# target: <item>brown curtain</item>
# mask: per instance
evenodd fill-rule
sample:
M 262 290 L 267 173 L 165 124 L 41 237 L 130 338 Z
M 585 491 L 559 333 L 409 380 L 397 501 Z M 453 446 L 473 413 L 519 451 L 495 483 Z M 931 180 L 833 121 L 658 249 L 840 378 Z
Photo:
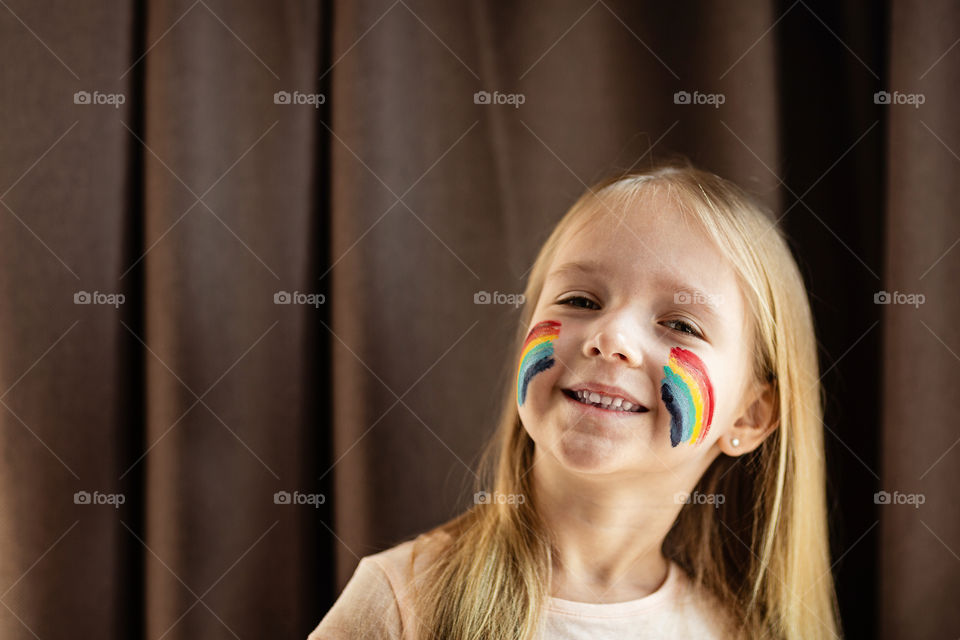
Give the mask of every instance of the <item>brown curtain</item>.
M 960 425 L 952 402 L 960 377 L 957 283 L 960 272 L 960 219 L 956 214 L 960 130 L 953 114 L 960 95 L 960 10 L 950 3 L 762 2 L 743 3 L 561 2 L 227 2 L 220 0 L 84 4 L 3 0 L 0 7 L 0 257 L 0 638 L 302 638 L 317 624 L 362 557 L 425 530 L 469 506 L 478 450 L 491 432 L 516 308 L 473 303 L 477 292 L 519 293 L 533 257 L 555 221 L 591 181 L 673 151 L 738 182 L 778 211 L 806 276 L 822 347 L 834 569 L 847 637 L 947 638 L 960 628 L 960 522 L 950 496 L 960 474 Z M 884 290 L 897 302 L 922 293 L 924 304 L 874 304 Z M 503 104 L 476 104 L 476 93 L 487 92 Z M 876 503 L 881 490 L 895 496 L 892 504 Z
M 888 288 L 919 292 L 927 296 L 923 306 L 892 305 L 885 308 L 881 358 L 883 410 L 881 449 L 882 486 L 887 490 L 926 496 L 921 507 L 884 508 L 876 517 L 879 522 L 880 623 L 886 637 L 944 638 L 959 633 L 960 613 L 955 605 L 960 587 L 960 521 L 951 489 L 960 483 L 960 425 L 956 408 L 957 392 L 960 387 L 960 300 L 957 283 L 960 279 L 960 217 L 957 204 L 960 200 L 960 124 L 956 119 L 960 68 L 960 8 L 954 2 L 929 5 L 892 4 L 889 40 L 889 85 L 905 93 L 924 93 L 926 101 L 921 108 L 891 109 L 887 122 L 885 205 L 885 278 Z

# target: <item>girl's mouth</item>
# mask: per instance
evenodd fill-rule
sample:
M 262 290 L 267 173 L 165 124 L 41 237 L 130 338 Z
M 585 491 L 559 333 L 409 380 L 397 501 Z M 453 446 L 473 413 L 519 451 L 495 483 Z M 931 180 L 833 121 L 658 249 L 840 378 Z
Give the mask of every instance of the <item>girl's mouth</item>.
M 622 397 L 603 394 L 586 390 L 580 390 L 562 389 L 562 393 L 574 402 L 590 407 L 611 412 L 626 413 L 639 413 L 648 412 L 647 408 L 637 404 L 634 404 Z

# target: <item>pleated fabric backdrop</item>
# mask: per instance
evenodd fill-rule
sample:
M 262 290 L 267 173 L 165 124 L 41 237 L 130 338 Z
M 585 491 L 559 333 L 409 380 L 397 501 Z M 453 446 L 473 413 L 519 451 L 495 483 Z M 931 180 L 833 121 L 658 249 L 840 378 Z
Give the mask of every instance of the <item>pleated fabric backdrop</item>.
M 84 4 L 3 0 L 0 14 L 0 439 L 0 638 L 300 638 L 317 624 L 361 558 L 433 526 L 469 506 L 478 450 L 491 432 L 518 311 L 511 305 L 475 305 L 476 292 L 519 293 L 537 249 L 566 208 L 595 179 L 676 151 L 748 188 L 781 216 L 807 279 L 822 348 L 835 572 L 847 637 L 955 638 L 960 627 L 960 527 L 951 489 L 960 479 L 960 429 L 952 399 L 960 381 L 957 190 L 960 9 L 948 3 L 777 3 L 491 2 L 227 2 L 220 0 Z M 925 295 L 922 306 L 874 304 L 880 291 Z M 923 505 L 876 504 L 878 491 L 923 495 Z M 722 94 L 722 105 L 677 103 L 675 93 Z M 513 104 L 476 104 L 475 93 L 517 94 Z M 898 96 L 923 95 L 923 105 L 896 103 Z

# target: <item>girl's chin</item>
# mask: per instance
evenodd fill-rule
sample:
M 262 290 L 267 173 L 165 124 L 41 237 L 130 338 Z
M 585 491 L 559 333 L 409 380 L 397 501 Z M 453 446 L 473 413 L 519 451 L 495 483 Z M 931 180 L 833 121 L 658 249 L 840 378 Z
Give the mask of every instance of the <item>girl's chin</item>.
M 612 456 L 599 452 L 594 449 L 574 447 L 563 447 L 563 451 L 558 453 L 564 466 L 574 471 L 582 473 L 606 473 L 620 469 L 623 465 Z
M 587 424 L 582 421 L 572 427 L 568 424 L 550 430 L 550 449 L 554 457 L 563 465 L 577 471 L 586 472 L 607 472 L 625 469 L 636 465 L 638 461 L 627 442 L 624 434 Z
M 628 451 L 625 447 L 615 445 L 608 449 L 592 443 L 583 443 L 574 441 L 561 443 L 550 454 L 559 466 L 571 473 L 585 478 L 592 477 L 598 481 L 606 477 L 612 481 L 621 482 L 625 479 L 648 473 L 660 473 L 671 470 L 665 463 L 663 456 L 656 456 L 647 449 L 639 451 Z
M 565 447 L 562 451 L 555 453 L 561 465 L 569 473 L 585 478 L 592 478 L 599 480 L 606 478 L 623 478 L 633 475 L 642 469 L 645 465 L 636 460 L 627 457 L 622 454 L 610 454 L 587 448 Z

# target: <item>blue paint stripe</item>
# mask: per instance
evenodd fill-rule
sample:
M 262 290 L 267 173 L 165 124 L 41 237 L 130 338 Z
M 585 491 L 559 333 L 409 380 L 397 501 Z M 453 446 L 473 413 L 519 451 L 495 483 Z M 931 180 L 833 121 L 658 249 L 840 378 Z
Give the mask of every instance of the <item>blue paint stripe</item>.
M 671 440 L 672 446 L 676 446 L 681 442 L 689 440 L 692 436 L 693 424 L 696 414 L 691 392 L 685 381 L 668 367 L 664 366 L 665 378 L 662 383 L 661 395 L 671 415 Z
M 518 391 L 518 401 L 521 406 L 525 401 L 528 386 L 533 376 L 548 369 L 554 365 L 554 359 L 548 356 L 528 365 L 525 358 L 524 367 L 521 373 L 521 382 Z M 552 355 L 552 348 L 549 354 Z

